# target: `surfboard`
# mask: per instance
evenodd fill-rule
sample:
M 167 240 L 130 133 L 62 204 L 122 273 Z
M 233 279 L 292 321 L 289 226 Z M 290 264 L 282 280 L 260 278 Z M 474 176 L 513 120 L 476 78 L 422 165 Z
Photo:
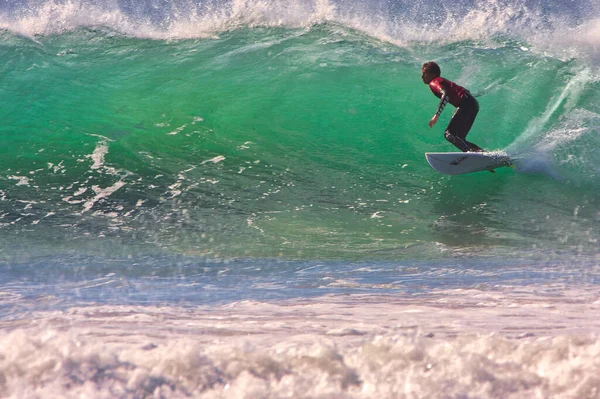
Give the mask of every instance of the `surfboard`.
M 439 152 L 435 153 L 433 152 L 425 154 L 427 160 L 431 167 L 444 174 L 453 175 L 470 173 L 482 171 L 493 171 L 498 168 L 512 165 L 511 161 L 507 154 L 501 151 L 495 151 L 493 152 Z

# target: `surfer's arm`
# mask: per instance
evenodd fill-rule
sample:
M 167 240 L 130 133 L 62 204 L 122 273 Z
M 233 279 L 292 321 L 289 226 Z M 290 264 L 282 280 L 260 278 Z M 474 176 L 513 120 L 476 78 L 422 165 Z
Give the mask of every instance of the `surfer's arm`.
M 444 109 L 448 102 L 449 98 L 445 91 L 443 89 L 441 92 L 441 100 L 437 111 L 435 115 L 438 117 L 439 117 Z
M 448 102 L 449 98 L 447 94 L 446 94 L 444 90 L 442 90 L 441 93 L 441 100 L 437 111 L 430 121 L 428 126 L 432 127 L 436 124 L 441 114 Z

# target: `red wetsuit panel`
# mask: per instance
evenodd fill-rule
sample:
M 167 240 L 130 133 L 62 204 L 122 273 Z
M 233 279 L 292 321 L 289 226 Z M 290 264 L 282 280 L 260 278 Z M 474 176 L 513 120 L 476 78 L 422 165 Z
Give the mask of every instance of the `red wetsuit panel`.
M 461 106 L 463 98 L 468 92 L 464 87 L 460 86 L 453 82 L 441 77 L 437 77 L 430 82 L 429 86 L 432 92 L 440 99 L 443 91 L 448 95 L 450 104 L 457 108 Z

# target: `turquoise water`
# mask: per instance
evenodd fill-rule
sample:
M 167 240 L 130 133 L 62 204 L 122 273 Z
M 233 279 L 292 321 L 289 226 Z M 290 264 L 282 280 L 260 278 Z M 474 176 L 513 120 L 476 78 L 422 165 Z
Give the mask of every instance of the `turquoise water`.
M 48 1 L 8 2 L 0 7 L 0 287 L 0 391 L 11 397 L 328 397 L 434 397 L 444 391 L 451 397 L 595 397 L 600 231 L 600 40 L 598 3 L 590 2 L 487 1 L 483 2 L 240 1 L 192 2 L 135 2 Z M 442 66 L 442 75 L 466 87 L 478 98 L 481 110 L 468 139 L 489 150 L 506 150 L 516 167 L 458 176 L 441 175 L 429 167 L 423 153 L 456 150 L 443 136 L 453 111 L 449 106 L 433 129 L 427 126 L 439 103 L 421 80 L 421 64 L 434 59 Z
M 599 237 L 598 166 L 599 84 L 596 67 L 578 59 L 561 59 L 530 49 L 529 44 L 502 37 L 400 46 L 331 22 L 300 28 L 274 27 L 241 28 L 219 33 L 219 37 L 168 41 L 129 37 L 104 29 L 83 29 L 27 39 L 5 31 L 1 54 L 3 60 L 2 111 L 1 235 L 14 244 L 2 252 L 5 257 L 60 251 L 151 251 L 233 257 L 331 258 L 346 259 L 442 257 L 439 248 L 515 256 L 532 251 L 595 252 Z M 454 151 L 442 136 L 452 111 L 447 110 L 434 130 L 426 125 L 438 102 L 420 80 L 420 64 L 429 59 L 440 60 L 444 75 L 463 84 L 479 97 L 481 112 L 469 138 L 487 149 L 504 149 L 515 158 L 516 169 L 456 177 L 439 175 L 424 162 L 424 151 Z

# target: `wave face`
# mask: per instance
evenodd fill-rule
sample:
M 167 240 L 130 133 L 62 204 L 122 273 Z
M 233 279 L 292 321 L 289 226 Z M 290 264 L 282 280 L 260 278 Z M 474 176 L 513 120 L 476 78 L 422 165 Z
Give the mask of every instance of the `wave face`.
M 600 134 L 600 15 L 598 2 L 581 1 L 564 6 L 562 1 L 411 2 L 311 1 L 238 1 L 228 2 L 132 2 L 50 1 L 8 2 L 0 12 L 3 119 L 0 152 L 0 233 L 6 258 L 72 251 L 129 255 L 156 251 L 201 256 L 363 259 L 440 258 L 456 252 L 487 256 L 545 256 L 549 253 L 595 254 L 599 240 Z M 516 169 L 452 177 L 443 176 L 430 169 L 422 155 L 429 151 L 454 151 L 442 134 L 453 112 L 448 108 L 434 130 L 426 126 L 438 103 L 420 79 L 420 66 L 427 60 L 439 61 L 444 76 L 470 88 L 482 107 L 469 139 L 487 149 L 504 149 L 515 159 Z

